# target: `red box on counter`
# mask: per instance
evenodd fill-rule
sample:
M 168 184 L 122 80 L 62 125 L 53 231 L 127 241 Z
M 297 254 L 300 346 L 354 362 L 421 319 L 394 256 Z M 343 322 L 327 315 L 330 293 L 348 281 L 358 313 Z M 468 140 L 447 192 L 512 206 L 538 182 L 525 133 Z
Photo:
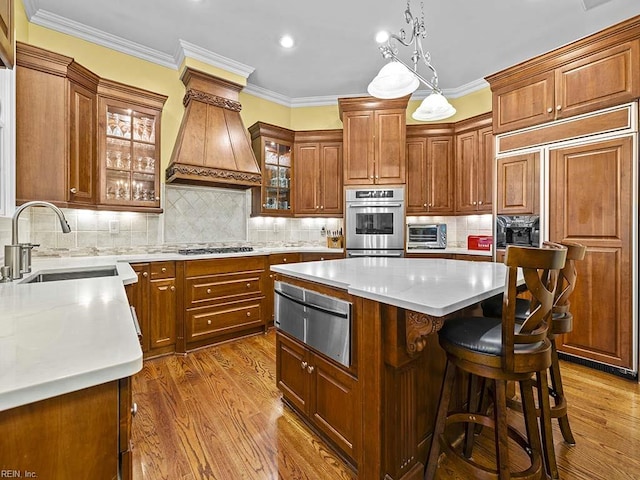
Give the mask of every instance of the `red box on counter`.
M 470 250 L 481 250 L 486 251 L 490 250 L 493 241 L 493 237 L 489 236 L 469 235 L 468 238 L 468 244 L 467 248 Z

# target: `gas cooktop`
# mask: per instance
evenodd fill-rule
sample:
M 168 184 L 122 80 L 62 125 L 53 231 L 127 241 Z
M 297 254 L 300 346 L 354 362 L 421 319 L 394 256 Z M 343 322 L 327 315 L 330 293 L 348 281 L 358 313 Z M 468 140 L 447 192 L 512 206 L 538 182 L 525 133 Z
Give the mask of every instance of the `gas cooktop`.
M 232 253 L 249 252 L 253 251 L 253 247 L 247 246 L 242 246 L 240 247 L 216 247 L 196 248 L 180 249 L 176 252 L 183 255 L 194 255 L 209 254 Z

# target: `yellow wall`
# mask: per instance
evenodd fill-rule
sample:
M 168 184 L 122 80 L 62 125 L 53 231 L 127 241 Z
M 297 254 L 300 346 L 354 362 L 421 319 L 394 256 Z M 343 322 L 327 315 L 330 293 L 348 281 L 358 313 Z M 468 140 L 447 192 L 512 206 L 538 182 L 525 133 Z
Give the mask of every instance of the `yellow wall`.
M 15 20 L 17 40 L 72 57 L 79 63 L 101 77 L 131 85 L 168 96 L 162 119 L 162 170 L 168 165 L 184 110 L 182 103 L 185 88 L 179 78 L 184 65 L 177 70 L 162 66 L 30 23 L 27 19 L 22 2 L 18 0 L 16 4 Z M 337 104 L 328 106 L 291 108 L 242 92 L 239 97 L 242 107 L 241 116 L 247 128 L 258 120 L 296 130 L 335 129 L 343 128 L 339 117 Z M 491 110 L 491 94 L 488 88 L 451 101 L 458 111 L 456 115 L 446 121 L 457 121 Z M 184 63 L 189 66 L 243 85 L 247 83 L 242 77 L 188 57 Z M 419 106 L 419 101 L 411 101 L 407 113 L 407 124 L 418 123 L 409 116 Z

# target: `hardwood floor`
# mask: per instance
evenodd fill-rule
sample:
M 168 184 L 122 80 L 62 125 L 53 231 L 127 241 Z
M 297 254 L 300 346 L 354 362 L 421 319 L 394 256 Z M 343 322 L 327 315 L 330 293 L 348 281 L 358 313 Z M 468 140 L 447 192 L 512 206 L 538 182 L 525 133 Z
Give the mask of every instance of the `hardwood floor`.
M 281 402 L 275 381 L 275 335 L 272 331 L 266 335 L 260 335 L 193 352 L 185 356 L 169 356 L 146 361 L 143 370 L 133 378 L 133 394 L 139 410 L 133 422 L 134 480 L 269 479 L 347 480 L 356 478 L 355 474 Z M 562 480 L 640 480 L 640 385 L 580 365 L 561 363 L 571 424 L 577 443 L 573 448 L 564 444 L 556 423 L 554 435 L 560 473 Z M 437 475 L 438 480 L 470 480 L 451 469 L 444 458 Z

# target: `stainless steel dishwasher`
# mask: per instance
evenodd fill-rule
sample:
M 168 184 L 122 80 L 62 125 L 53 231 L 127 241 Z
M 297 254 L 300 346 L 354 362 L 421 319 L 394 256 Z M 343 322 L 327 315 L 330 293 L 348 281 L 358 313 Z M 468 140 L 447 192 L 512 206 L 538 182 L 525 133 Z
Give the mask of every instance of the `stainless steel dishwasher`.
M 275 281 L 275 323 L 276 327 L 298 339 L 318 351 L 348 367 L 351 363 L 351 304 L 352 303 L 279 281 Z

